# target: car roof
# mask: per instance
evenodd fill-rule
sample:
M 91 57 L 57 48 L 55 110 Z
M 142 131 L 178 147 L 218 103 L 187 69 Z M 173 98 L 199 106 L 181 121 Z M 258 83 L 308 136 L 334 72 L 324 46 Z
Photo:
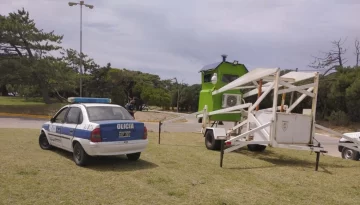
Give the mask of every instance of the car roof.
M 83 105 L 87 107 L 101 106 L 104 107 L 121 107 L 120 105 L 114 104 L 98 103 L 79 103 L 75 104 L 70 104 L 70 106 L 75 105 Z

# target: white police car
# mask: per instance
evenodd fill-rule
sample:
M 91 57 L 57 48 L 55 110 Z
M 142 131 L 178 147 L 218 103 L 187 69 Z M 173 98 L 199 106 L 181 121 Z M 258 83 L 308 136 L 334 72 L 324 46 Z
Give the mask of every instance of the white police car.
M 74 160 L 77 165 L 82 166 L 86 164 L 90 156 L 103 156 L 126 155 L 129 160 L 138 160 L 141 154 L 148 145 L 147 132 L 146 126 L 141 122 L 135 121 L 125 108 L 119 105 L 111 104 L 111 99 L 105 98 L 94 98 L 72 97 L 67 99 L 71 104 L 64 106 L 52 117 L 50 121 L 43 124 L 39 138 L 39 144 L 41 148 L 47 150 L 56 147 L 72 152 Z
M 339 141 L 338 150 L 341 154 L 342 158 L 345 159 L 359 160 L 360 158 L 360 153 L 357 151 L 353 149 L 348 148 L 341 145 L 341 143 L 349 143 L 353 144 L 353 142 L 349 140 L 345 139 L 347 138 L 342 137 Z M 344 135 L 351 138 L 356 140 L 360 140 L 360 132 L 353 132 L 351 133 L 344 133 Z M 355 146 L 356 148 L 358 147 L 356 146 Z

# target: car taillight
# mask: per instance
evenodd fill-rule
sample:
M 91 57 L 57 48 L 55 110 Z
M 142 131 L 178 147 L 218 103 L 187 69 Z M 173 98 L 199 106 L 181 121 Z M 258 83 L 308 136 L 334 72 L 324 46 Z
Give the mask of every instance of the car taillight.
M 143 139 L 147 139 L 147 129 L 145 125 L 144 127 L 144 132 Z
M 100 128 L 95 128 L 91 133 L 90 141 L 93 142 L 100 142 L 102 141 L 100 133 Z

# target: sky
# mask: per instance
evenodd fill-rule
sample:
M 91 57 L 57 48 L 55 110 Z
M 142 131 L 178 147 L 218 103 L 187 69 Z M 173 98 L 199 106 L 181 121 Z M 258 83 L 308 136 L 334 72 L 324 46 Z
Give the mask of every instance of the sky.
M 175 78 L 189 84 L 200 83 L 200 75 L 198 71 L 205 65 L 220 61 L 222 53 L 228 55 L 227 60 L 232 62 L 236 60 L 245 65 L 249 70 L 260 67 L 265 68 L 298 69 L 303 71 L 314 70 L 308 66 L 313 60 L 313 56 L 322 56 L 321 51 L 329 51 L 332 47 L 331 41 L 342 39 L 346 39 L 344 46 L 347 50 L 346 56 L 348 65 L 355 65 L 354 42 L 356 38 L 360 38 L 360 28 L 358 23 L 360 6 L 360 0 L 184 0 L 180 1 L 158 0 L 86 0 L 85 3 L 94 5 L 94 9 L 83 8 L 83 52 L 88 55 L 101 65 L 106 65 L 109 61 L 114 68 L 125 68 L 159 75 L 163 79 Z M 68 1 L 60 0 L 0 0 L 0 14 L 5 15 L 18 9 L 25 8 L 39 28 L 49 31 L 54 30 L 56 34 L 64 35 L 62 47 L 80 50 L 80 6 L 69 7 Z

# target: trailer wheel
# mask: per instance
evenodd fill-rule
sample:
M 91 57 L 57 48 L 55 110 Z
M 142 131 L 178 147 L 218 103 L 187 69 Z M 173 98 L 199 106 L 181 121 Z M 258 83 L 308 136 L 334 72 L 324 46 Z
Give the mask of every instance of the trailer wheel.
M 261 152 L 265 150 L 266 148 L 266 146 L 257 144 L 250 144 L 248 145 L 247 146 L 249 151 L 256 152 Z
M 212 150 L 220 150 L 221 146 L 221 140 L 215 140 L 214 135 L 212 130 L 207 130 L 205 133 L 205 144 L 207 149 Z
M 344 147 L 342 150 L 342 158 L 344 159 L 359 160 L 360 156 L 360 153 L 354 150 Z

